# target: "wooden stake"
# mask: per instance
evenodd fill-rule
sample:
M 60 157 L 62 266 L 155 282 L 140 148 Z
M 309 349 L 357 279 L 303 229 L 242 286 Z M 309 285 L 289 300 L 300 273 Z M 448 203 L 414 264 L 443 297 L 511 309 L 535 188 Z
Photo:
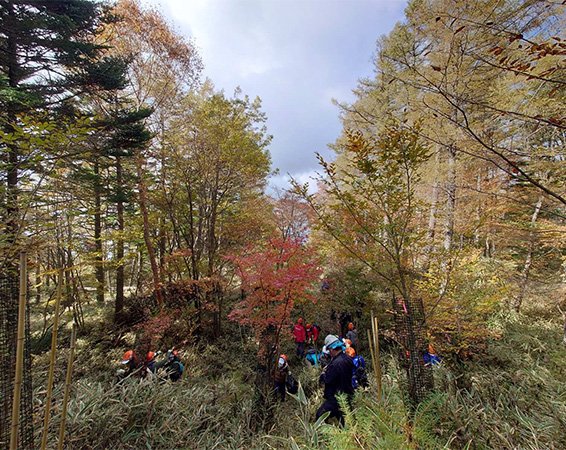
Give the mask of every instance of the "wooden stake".
M 368 342 L 370 349 L 371 356 L 372 360 L 372 364 L 374 372 L 376 378 L 378 399 L 381 399 L 382 395 L 382 380 L 380 362 L 378 325 L 378 321 L 376 317 L 375 318 L 372 310 L 371 315 L 371 332 L 367 329 Z
M 375 342 L 376 329 L 375 328 L 375 318 L 373 310 L 371 313 L 371 318 L 372 340 L 372 346 L 374 354 L 373 363 L 374 369 L 374 373 L 377 378 L 377 362 L 378 356 L 376 347 Z
M 58 444 L 58 450 L 63 450 L 65 432 L 67 411 L 68 402 L 70 394 L 73 367 L 77 325 L 74 322 L 73 324 L 71 335 L 70 351 L 69 356 L 66 375 L 64 396 L 62 408 L 62 415 L 60 424 Z
M 56 362 L 57 340 L 59 320 L 60 304 L 62 296 L 63 270 L 61 269 L 58 275 L 58 279 L 55 304 L 55 308 L 52 335 L 50 357 L 50 363 L 48 375 L 48 381 L 43 430 L 41 444 L 41 450 L 45 450 L 47 445 L 48 432 L 50 417 L 52 392 L 53 388 L 55 363 Z
M 367 330 L 368 343 L 370 348 L 370 352 L 372 360 L 372 364 L 375 374 L 375 355 L 373 346 L 373 342 L 372 335 L 370 330 Z
M 382 379 L 380 361 L 379 336 L 378 320 L 376 316 L 374 319 L 374 340 L 375 362 L 375 371 L 377 383 L 378 394 L 378 398 L 381 399 L 382 395 Z
M 11 427 L 10 446 L 10 450 L 17 450 L 20 412 L 21 389 L 23 374 L 24 345 L 25 333 L 25 313 L 27 293 L 27 256 L 25 252 L 20 252 L 20 269 L 19 298 L 18 314 L 16 356 L 15 379 L 14 384 Z

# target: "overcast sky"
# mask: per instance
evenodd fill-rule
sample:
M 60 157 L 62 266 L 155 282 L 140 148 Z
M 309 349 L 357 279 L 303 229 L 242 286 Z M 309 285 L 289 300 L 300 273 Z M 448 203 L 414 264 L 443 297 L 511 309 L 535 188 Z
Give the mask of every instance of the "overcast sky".
M 143 0 L 147 4 L 157 5 L 169 20 L 176 31 L 194 40 L 204 63 L 204 75 L 212 80 L 218 89 L 223 89 L 230 97 L 237 85 L 250 97 L 260 96 L 268 119 L 268 132 L 274 136 L 270 149 L 274 169 L 278 168 L 281 174 L 271 179 L 271 186 L 287 187 L 288 174 L 304 182 L 317 170 L 315 151 L 331 158 L 327 145 L 335 141 L 340 132 L 339 112 L 331 100 L 350 101 L 358 79 L 373 74 L 372 57 L 377 39 L 390 31 L 396 22 L 402 18 L 406 0 Z

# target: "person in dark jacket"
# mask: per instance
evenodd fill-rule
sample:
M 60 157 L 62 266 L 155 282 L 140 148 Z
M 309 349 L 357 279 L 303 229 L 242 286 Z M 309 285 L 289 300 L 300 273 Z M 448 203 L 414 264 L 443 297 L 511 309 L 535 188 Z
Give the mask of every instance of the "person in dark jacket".
M 179 381 L 183 373 L 185 368 L 179 356 L 179 351 L 172 349 L 167 351 L 167 358 L 163 361 L 155 365 L 155 371 L 162 370 L 166 373 L 168 379 L 174 382 Z
M 289 372 L 288 359 L 285 354 L 281 354 L 278 359 L 277 368 L 275 369 L 273 378 L 274 380 L 274 384 L 275 396 L 280 395 L 281 401 L 285 401 L 286 391 L 286 383 Z
M 356 350 L 358 347 L 358 334 L 353 323 L 351 322 L 347 325 L 348 329 L 348 330 L 345 337 L 351 341 L 351 347 L 352 347 Z
M 319 408 L 316 414 L 316 419 L 326 412 L 330 412 L 329 418 L 336 417 L 343 426 L 344 418 L 337 399 L 335 395 L 343 393 L 348 395 L 349 401 L 354 392 L 352 384 L 352 376 L 354 369 L 354 365 L 352 359 L 344 353 L 346 347 L 341 340 L 335 335 L 328 335 L 325 339 L 325 350 L 328 350 L 332 359 L 326 367 L 321 375 L 321 380 L 324 384 L 324 402 Z
M 135 352 L 132 350 L 127 350 L 124 354 L 122 358 L 121 363 L 124 368 L 119 369 L 116 373 L 117 378 L 118 382 L 131 376 L 138 372 L 138 368 L 140 367 L 140 363 Z

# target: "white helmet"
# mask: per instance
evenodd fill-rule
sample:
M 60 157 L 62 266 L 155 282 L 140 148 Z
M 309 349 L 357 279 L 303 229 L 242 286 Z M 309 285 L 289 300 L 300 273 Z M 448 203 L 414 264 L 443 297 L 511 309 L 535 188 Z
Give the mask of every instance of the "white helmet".
M 341 346 L 342 342 L 336 335 L 330 335 L 327 335 L 324 342 L 324 347 L 325 345 L 326 349 L 331 349 L 335 347 L 339 344 L 340 344 Z

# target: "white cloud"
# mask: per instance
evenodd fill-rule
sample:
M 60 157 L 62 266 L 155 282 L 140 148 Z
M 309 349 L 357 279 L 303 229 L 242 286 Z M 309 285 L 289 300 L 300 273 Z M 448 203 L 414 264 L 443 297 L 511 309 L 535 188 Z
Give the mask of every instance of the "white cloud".
M 274 168 L 279 168 L 282 174 L 289 172 L 297 179 L 303 179 L 316 170 L 317 164 L 314 151 L 330 156 L 326 145 L 335 141 L 341 128 L 337 109 L 330 100 L 353 101 L 352 91 L 358 79 L 372 74 L 371 58 L 377 38 L 391 29 L 396 21 L 401 19 L 406 0 L 145 0 L 146 4 L 159 5 L 178 31 L 195 39 L 205 66 L 205 75 L 212 79 L 217 87 L 230 93 L 239 85 L 248 96 L 261 96 L 268 119 L 269 132 L 274 135 L 271 150 Z M 287 186 L 287 175 L 280 175 L 271 180 L 272 186 Z
M 270 178 L 270 184 L 272 191 L 277 191 L 289 189 L 291 188 L 291 178 L 296 182 L 301 185 L 308 183 L 309 186 L 308 191 L 310 194 L 317 192 L 317 183 L 316 179 L 318 179 L 317 170 L 309 170 L 309 171 L 291 174 L 279 174 L 274 176 Z

